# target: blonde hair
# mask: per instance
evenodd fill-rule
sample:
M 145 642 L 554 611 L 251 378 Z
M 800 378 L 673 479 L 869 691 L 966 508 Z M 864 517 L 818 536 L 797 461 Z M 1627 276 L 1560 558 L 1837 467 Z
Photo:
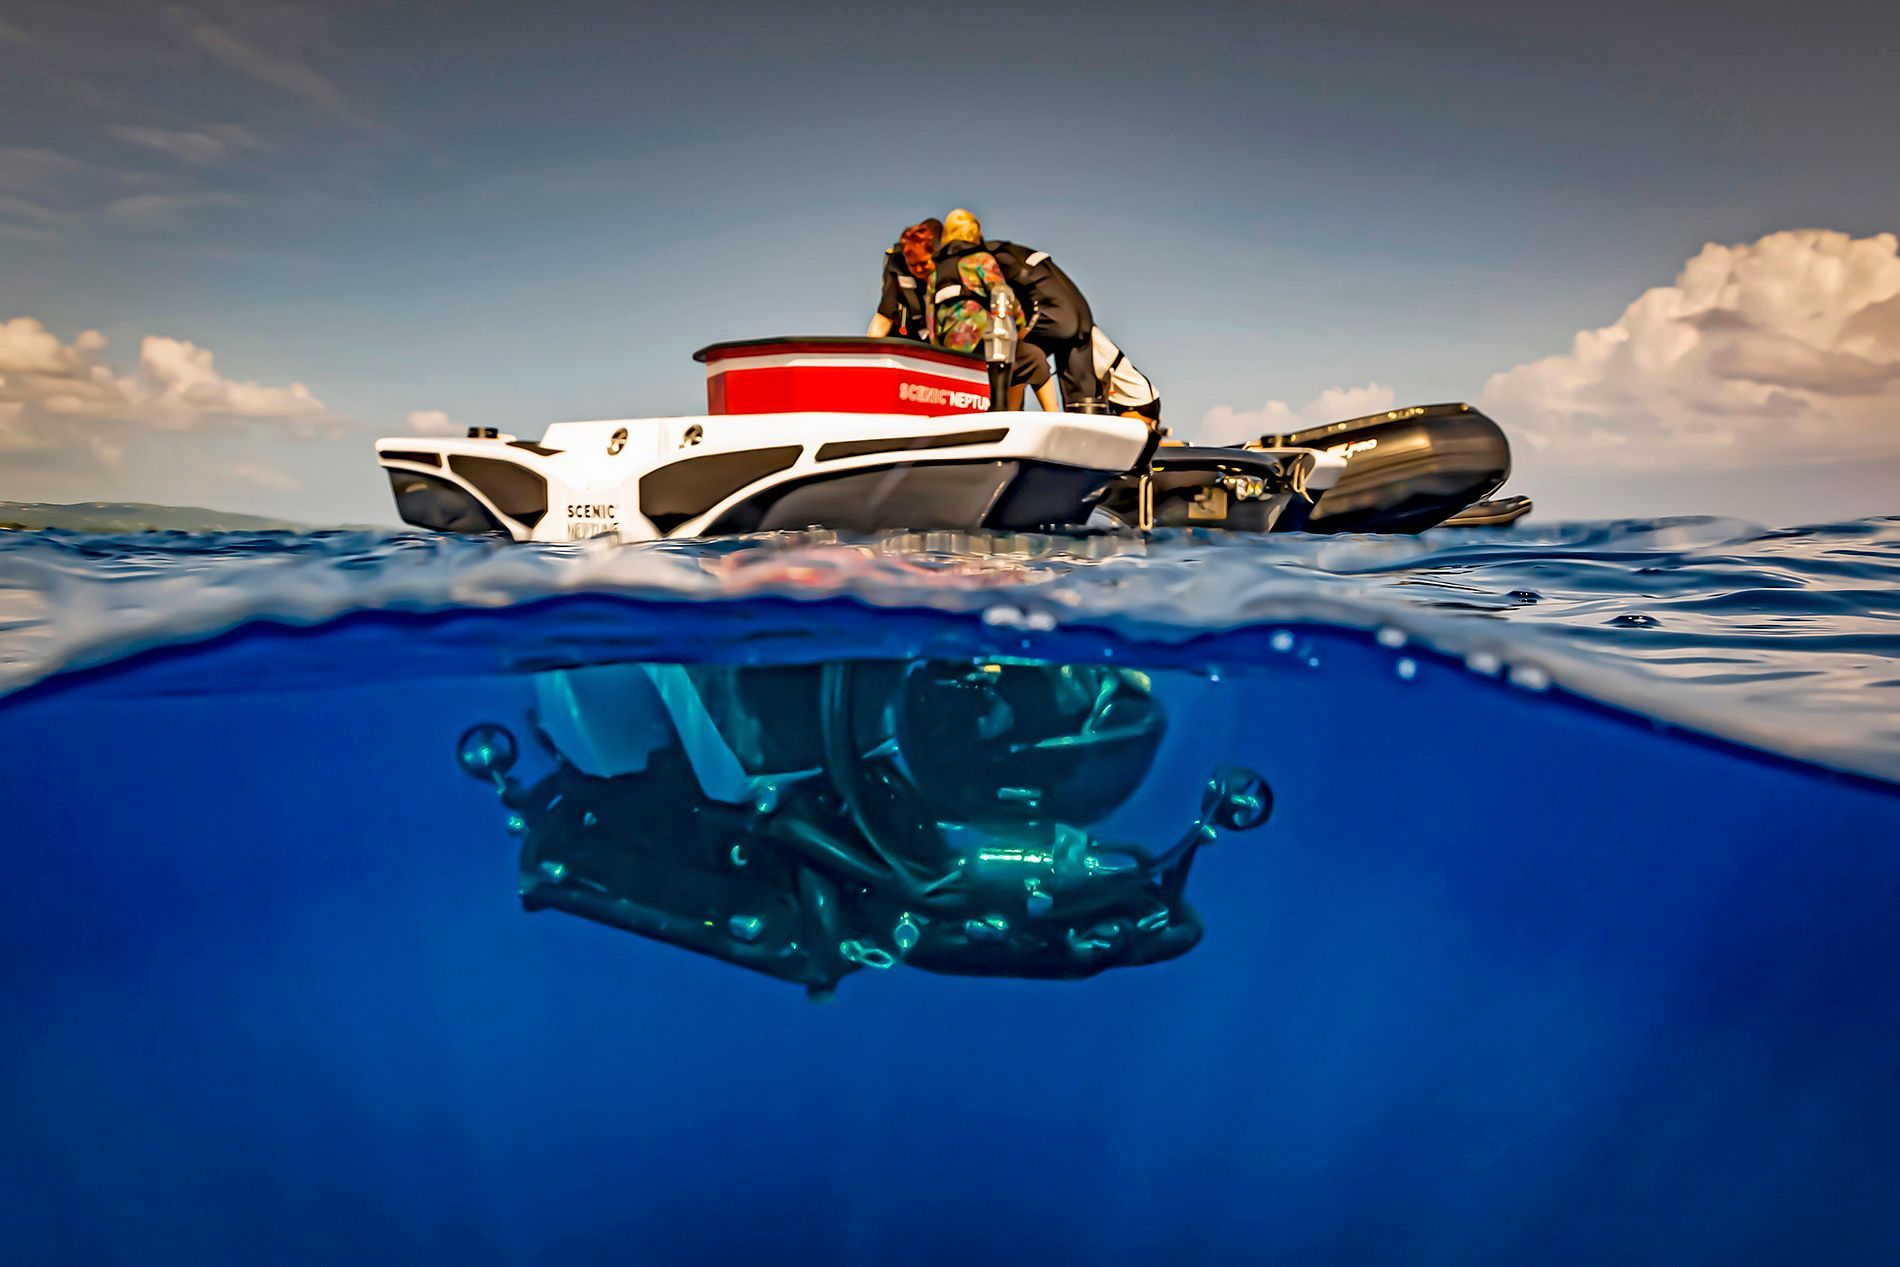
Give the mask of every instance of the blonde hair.
M 944 219 L 941 241 L 946 244 L 956 242 L 982 242 L 981 224 L 973 214 L 966 209 L 958 208 L 947 214 Z

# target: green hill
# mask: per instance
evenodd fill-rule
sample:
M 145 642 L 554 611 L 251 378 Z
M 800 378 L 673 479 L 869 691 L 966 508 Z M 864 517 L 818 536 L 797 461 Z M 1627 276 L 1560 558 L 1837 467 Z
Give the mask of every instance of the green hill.
M 79 532 L 120 533 L 143 531 L 222 532 L 268 531 L 272 530 L 309 531 L 309 526 L 292 522 L 196 507 L 182 507 L 136 503 L 80 503 L 67 505 L 0 501 L 0 530 L 58 529 Z

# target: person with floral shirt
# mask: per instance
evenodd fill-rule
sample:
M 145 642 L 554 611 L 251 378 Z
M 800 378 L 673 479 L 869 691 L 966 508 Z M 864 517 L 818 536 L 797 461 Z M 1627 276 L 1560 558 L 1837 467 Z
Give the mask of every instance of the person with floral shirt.
M 1060 410 L 1046 358 L 1019 338 L 1027 325 L 1023 309 L 1009 286 L 995 257 L 984 248 L 980 222 L 970 211 L 958 209 L 946 215 L 931 278 L 929 307 L 931 342 L 952 351 L 980 354 L 988 327 L 992 295 L 1000 290 L 1018 333 L 1017 354 L 1011 371 L 1010 408 L 1020 408 L 1024 386 L 1033 387 L 1044 410 Z

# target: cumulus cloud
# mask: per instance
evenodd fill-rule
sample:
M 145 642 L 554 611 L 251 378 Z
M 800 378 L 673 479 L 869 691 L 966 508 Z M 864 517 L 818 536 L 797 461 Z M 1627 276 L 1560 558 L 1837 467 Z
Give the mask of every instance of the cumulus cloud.
M 157 425 L 189 428 L 210 417 L 263 421 L 306 422 L 323 418 L 329 412 L 301 381 L 285 387 L 266 387 L 255 382 L 228 379 L 216 370 L 212 352 L 193 343 L 160 336 L 147 336 L 142 342 L 140 364 L 144 379 L 158 390 L 149 415 Z
M 0 324 L 0 375 L 67 375 L 83 369 L 92 361 L 93 355 L 106 345 L 107 339 L 96 330 L 82 331 L 68 346 L 36 319 L 17 317 Z
M 101 357 L 109 341 L 96 330 L 84 330 L 67 343 L 33 317 L 16 317 L 0 323 L 0 452 L 89 452 L 104 462 L 123 449 L 112 427 L 141 427 L 180 433 L 208 426 L 272 426 L 300 438 L 338 435 L 348 425 L 300 382 L 275 387 L 227 377 L 217 369 L 212 351 L 190 342 L 156 335 L 142 339 L 137 367 L 122 374 Z
M 1393 387 L 1375 382 L 1354 388 L 1330 387 L 1297 411 L 1279 399 L 1269 400 L 1259 407 L 1240 409 L 1225 405 L 1217 406 L 1204 414 L 1192 438 L 1204 443 L 1227 444 L 1253 440 L 1263 435 L 1282 433 L 1321 423 L 1357 417 L 1390 409 L 1397 401 Z
M 1629 305 L 1615 324 L 1577 333 L 1568 352 L 1518 366 L 1490 378 L 1478 401 L 1518 439 L 1571 465 L 1742 467 L 1795 460 L 1844 460 L 1900 454 L 1900 239 L 1890 232 L 1860 239 L 1829 230 L 1777 232 L 1744 245 L 1709 244 L 1687 262 L 1673 285 L 1652 288 Z
M 438 409 L 425 409 L 408 412 L 406 419 L 409 434 L 428 435 L 449 435 L 460 436 L 466 433 L 466 425 L 453 420 L 446 411 Z
M 152 127 L 119 126 L 109 129 L 112 135 L 129 144 L 164 154 L 194 166 L 208 166 L 241 151 L 262 152 L 273 148 L 238 124 L 214 124 L 202 128 L 181 130 Z

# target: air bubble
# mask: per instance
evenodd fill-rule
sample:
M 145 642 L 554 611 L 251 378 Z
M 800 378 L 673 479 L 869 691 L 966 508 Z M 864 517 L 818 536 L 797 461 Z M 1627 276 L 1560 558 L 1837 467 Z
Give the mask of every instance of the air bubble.
M 1400 679 L 1406 681 L 1412 681 L 1416 676 L 1418 668 L 1416 661 L 1409 658 L 1402 658 L 1397 663 L 1396 670 Z
M 1290 652 L 1294 644 L 1294 636 L 1290 631 L 1278 630 L 1270 637 L 1270 645 L 1273 650 L 1280 653 Z
M 1488 677 L 1496 677 L 1503 666 L 1499 656 L 1489 652 L 1476 652 L 1466 657 L 1466 665 L 1473 671 Z
M 1378 629 L 1375 636 L 1378 643 L 1382 646 L 1395 649 L 1404 646 L 1408 640 L 1407 636 L 1404 631 L 1392 626 L 1385 626 Z
M 1542 692 L 1551 685 L 1551 679 L 1547 671 L 1535 665 L 1516 665 L 1509 670 L 1508 679 L 1513 685 L 1535 692 Z

